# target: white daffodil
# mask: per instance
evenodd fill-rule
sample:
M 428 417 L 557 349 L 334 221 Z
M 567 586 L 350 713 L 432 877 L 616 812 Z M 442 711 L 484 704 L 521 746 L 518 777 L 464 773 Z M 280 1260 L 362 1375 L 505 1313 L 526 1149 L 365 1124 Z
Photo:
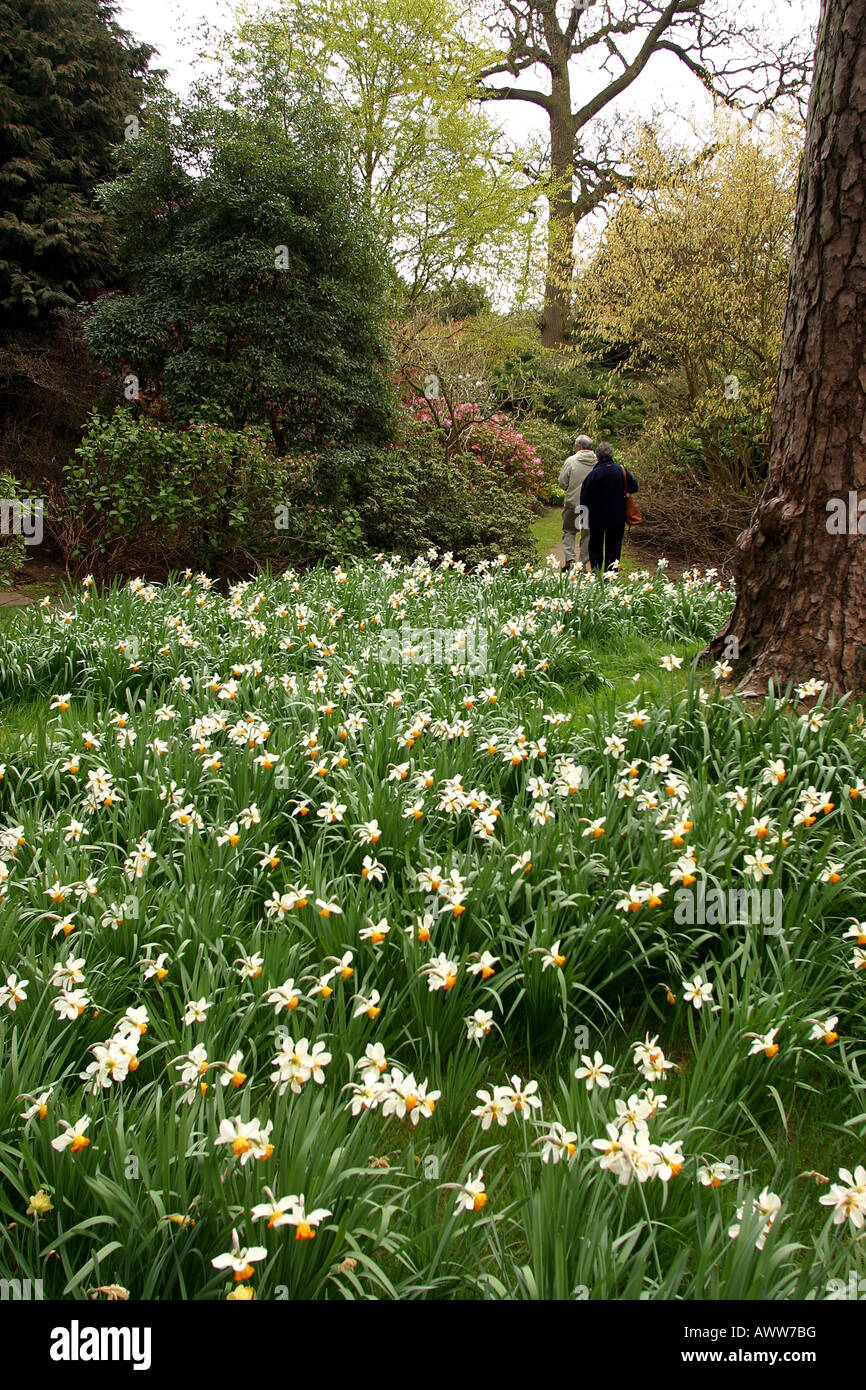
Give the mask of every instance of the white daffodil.
M 596 1085 L 602 1089 L 608 1089 L 610 1085 L 610 1077 L 614 1072 L 614 1066 L 605 1063 L 600 1052 L 596 1051 L 591 1059 L 587 1054 L 581 1054 L 581 1066 L 574 1071 L 575 1078 L 585 1082 L 587 1091 L 591 1092 Z
M 253 1277 L 255 1272 L 252 1265 L 267 1258 L 267 1250 L 263 1247 L 255 1247 L 241 1248 L 239 1242 L 236 1230 L 232 1230 L 232 1247 L 230 1251 L 214 1257 L 211 1262 L 214 1268 L 221 1270 L 232 1269 L 234 1282 L 243 1282 Z

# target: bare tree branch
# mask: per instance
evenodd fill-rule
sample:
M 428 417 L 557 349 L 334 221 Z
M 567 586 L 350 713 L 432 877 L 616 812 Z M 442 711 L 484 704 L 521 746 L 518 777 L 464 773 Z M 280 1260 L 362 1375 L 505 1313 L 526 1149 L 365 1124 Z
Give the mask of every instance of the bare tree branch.
M 803 110 L 811 68 L 811 51 L 798 38 L 776 43 L 757 25 L 744 25 L 729 0 L 600 0 L 566 10 L 563 0 L 491 0 L 490 29 L 505 45 L 502 55 L 478 76 L 480 101 L 522 101 L 546 111 L 550 124 L 550 164 L 541 181 L 551 208 L 545 322 L 557 321 L 545 340 L 555 341 L 567 316 L 562 286 L 567 277 L 565 246 L 573 240 L 576 224 L 613 194 L 632 186 L 625 155 L 612 155 L 602 140 L 593 142 L 601 151 L 596 159 L 587 154 L 587 140 L 604 114 L 636 83 L 657 53 L 671 53 L 714 100 L 752 117 L 791 100 Z M 602 85 L 575 104 L 581 68 L 585 70 L 584 84 Z M 550 83 L 523 87 L 520 78 L 541 71 Z M 505 86 L 487 85 L 494 77 L 509 75 L 512 80 Z

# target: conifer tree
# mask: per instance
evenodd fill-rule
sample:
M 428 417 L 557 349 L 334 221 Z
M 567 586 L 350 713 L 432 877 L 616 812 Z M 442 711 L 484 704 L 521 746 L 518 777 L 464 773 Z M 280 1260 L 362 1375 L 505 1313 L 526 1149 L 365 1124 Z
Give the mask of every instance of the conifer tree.
M 80 299 L 87 288 L 111 281 L 111 246 L 107 220 L 94 195 L 95 187 L 113 176 L 113 147 L 136 130 L 147 66 L 153 50 L 134 42 L 116 23 L 114 0 L 0 0 L 0 329 L 39 328 L 54 309 L 68 307 Z

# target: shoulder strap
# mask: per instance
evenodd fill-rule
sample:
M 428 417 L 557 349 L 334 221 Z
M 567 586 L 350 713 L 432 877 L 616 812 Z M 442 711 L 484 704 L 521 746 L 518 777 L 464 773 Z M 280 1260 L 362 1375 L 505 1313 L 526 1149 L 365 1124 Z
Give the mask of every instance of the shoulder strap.
M 623 476 L 624 495 L 628 496 L 627 478 L 626 468 L 622 465 L 620 465 Z

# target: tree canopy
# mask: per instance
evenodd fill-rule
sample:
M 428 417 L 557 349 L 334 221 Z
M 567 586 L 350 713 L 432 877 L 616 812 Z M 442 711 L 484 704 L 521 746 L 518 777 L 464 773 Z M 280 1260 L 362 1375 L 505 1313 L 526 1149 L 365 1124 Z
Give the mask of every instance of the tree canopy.
M 607 341 L 631 343 L 633 356 L 679 372 L 692 402 L 706 390 L 720 387 L 728 374 L 763 382 L 775 379 L 780 350 L 802 133 L 798 125 L 779 126 L 773 140 L 757 140 L 745 125 L 729 125 L 710 142 L 711 155 L 698 165 L 683 151 L 664 151 L 654 140 L 645 140 L 634 161 L 644 165 L 647 191 L 622 202 L 606 226 L 599 251 L 580 280 L 578 297 L 582 314 Z
M 382 265 L 359 193 L 350 174 L 338 124 L 329 112 L 304 100 L 284 109 L 280 125 L 267 116 L 227 110 L 205 93 L 174 109 L 165 104 L 151 111 L 139 137 L 125 147 L 127 173 L 104 188 L 104 203 L 117 229 L 128 282 L 123 293 L 102 300 L 89 318 L 86 337 L 97 360 L 127 375 L 129 398 L 143 397 L 172 420 L 212 419 L 237 424 L 268 422 L 279 447 L 349 434 L 378 433 L 387 414 Z
M 285 0 L 277 11 L 243 24 L 231 43 L 228 63 L 234 86 L 228 99 L 246 104 L 250 84 L 264 95 L 275 112 L 299 90 L 311 90 L 340 112 L 361 190 L 390 253 L 394 272 L 410 302 L 466 276 L 501 283 L 518 278 L 524 263 L 526 238 L 532 228 L 529 213 L 538 195 L 525 176 L 523 154 L 505 139 L 498 123 L 475 102 L 479 75 L 493 54 L 489 42 L 469 37 L 457 0 Z
M 800 35 L 789 38 L 774 33 L 772 26 L 751 21 L 725 0 L 513 0 L 489 0 L 488 24 L 501 50 L 481 74 L 480 97 L 483 102 L 521 102 L 544 112 L 550 135 L 549 149 L 536 171 L 539 189 L 547 198 L 549 213 L 543 340 L 549 347 L 567 342 L 570 331 L 570 299 L 574 270 L 574 236 L 582 220 L 620 190 L 634 185 L 618 100 L 635 85 L 659 54 L 672 55 L 717 103 L 753 114 L 804 100 L 812 54 Z

